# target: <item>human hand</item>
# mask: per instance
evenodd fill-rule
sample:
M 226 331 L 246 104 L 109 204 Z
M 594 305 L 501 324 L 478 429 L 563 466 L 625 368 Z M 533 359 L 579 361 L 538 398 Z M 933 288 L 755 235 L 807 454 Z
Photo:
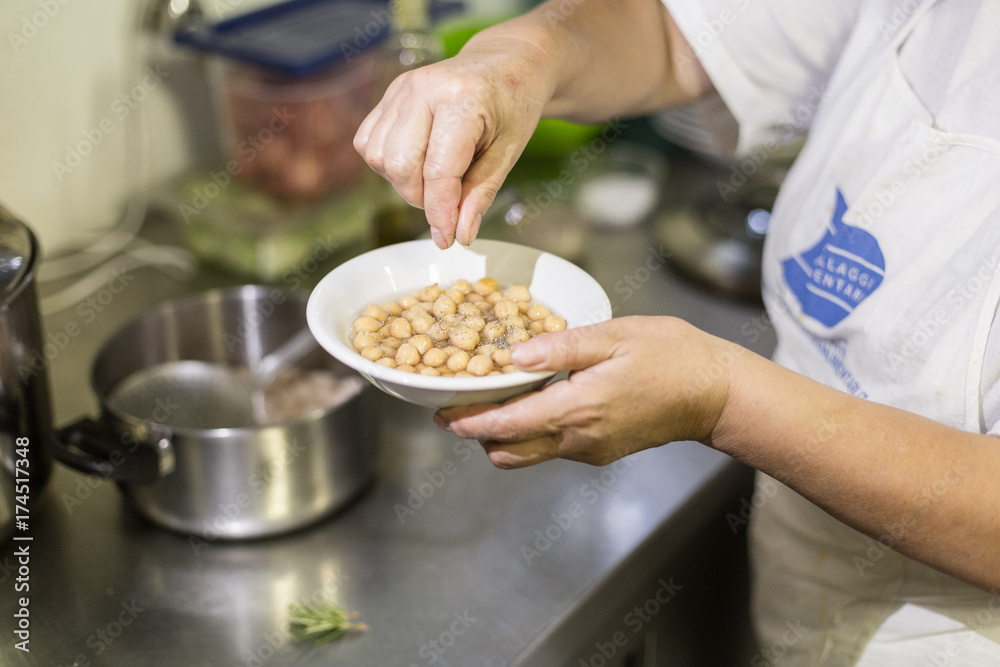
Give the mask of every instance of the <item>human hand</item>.
M 732 343 L 711 336 L 674 317 L 630 317 L 613 319 L 605 323 L 538 336 L 517 346 L 511 356 L 520 370 L 572 370 L 568 380 L 551 383 L 541 390 L 498 405 L 464 406 L 440 410 L 435 416 L 436 423 L 463 438 L 479 439 L 493 464 L 501 468 L 519 468 L 559 457 L 600 466 L 637 451 L 677 440 L 696 440 L 708 443 L 726 404 L 732 362 L 747 351 Z
M 475 37 L 456 57 L 403 74 L 391 83 L 382 99 L 362 123 L 353 141 L 356 149 L 376 172 L 385 177 L 408 204 L 425 210 L 435 244 L 444 249 L 456 240 L 468 246 L 477 234 L 481 220 L 535 128 L 553 86 L 542 64 L 542 51 L 530 43 L 513 37 Z

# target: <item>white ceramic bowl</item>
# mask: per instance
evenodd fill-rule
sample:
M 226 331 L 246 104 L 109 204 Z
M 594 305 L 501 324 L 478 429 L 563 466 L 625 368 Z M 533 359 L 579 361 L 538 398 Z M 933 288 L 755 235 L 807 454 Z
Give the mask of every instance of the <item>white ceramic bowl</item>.
M 527 284 L 533 299 L 565 319 L 569 328 L 605 321 L 611 318 L 611 306 L 606 293 L 594 279 L 577 266 L 554 255 L 526 246 L 491 240 L 476 240 L 469 248 L 456 244 L 447 250 L 440 250 L 429 240 L 418 240 L 382 247 L 349 260 L 324 277 L 312 292 L 307 305 L 307 323 L 321 346 L 337 359 L 357 371 L 386 393 L 418 405 L 436 408 L 458 405 L 499 402 L 541 387 L 554 373 L 550 372 L 517 372 L 481 377 L 433 377 L 391 369 L 365 359 L 351 345 L 353 320 L 369 304 L 382 303 L 416 291 L 433 283 L 448 285 L 461 278 L 473 281 L 485 276 L 494 277 L 501 286 Z

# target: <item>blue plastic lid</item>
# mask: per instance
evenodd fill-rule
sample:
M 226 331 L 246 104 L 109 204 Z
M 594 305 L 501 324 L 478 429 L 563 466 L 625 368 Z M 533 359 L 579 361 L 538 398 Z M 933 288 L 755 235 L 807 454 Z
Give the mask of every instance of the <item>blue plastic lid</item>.
M 174 36 L 176 42 L 207 52 L 272 69 L 289 76 L 302 77 L 339 62 L 345 62 L 384 41 L 390 31 L 391 15 L 387 3 L 379 0 L 291 0 L 219 22 L 181 31 Z

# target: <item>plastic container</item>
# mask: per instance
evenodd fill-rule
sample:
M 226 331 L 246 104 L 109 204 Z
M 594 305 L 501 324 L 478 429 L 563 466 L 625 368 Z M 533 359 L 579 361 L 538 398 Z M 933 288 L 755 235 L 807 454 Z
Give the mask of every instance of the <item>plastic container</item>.
M 175 35 L 176 42 L 211 54 L 210 67 L 226 169 L 236 179 L 281 199 L 316 200 L 338 189 L 358 184 L 366 167 L 353 148 L 353 136 L 371 107 L 378 48 L 390 31 L 391 15 L 384 3 L 372 0 L 292 0 L 212 24 L 191 28 Z
M 377 56 L 373 52 L 302 78 L 289 77 L 263 68 L 228 61 L 219 63 L 215 83 L 218 89 L 219 125 L 227 169 L 239 179 L 279 198 L 315 200 L 337 189 L 359 184 L 365 171 L 364 161 L 353 148 L 353 137 L 369 110 Z

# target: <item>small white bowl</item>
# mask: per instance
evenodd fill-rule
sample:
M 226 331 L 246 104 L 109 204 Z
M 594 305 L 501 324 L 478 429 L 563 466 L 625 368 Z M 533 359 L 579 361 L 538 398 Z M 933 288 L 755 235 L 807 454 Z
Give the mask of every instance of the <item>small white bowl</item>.
M 574 264 L 551 254 L 530 247 L 493 240 L 476 240 L 468 247 L 457 244 L 446 250 L 439 250 L 431 240 L 417 240 L 383 247 L 353 258 L 333 270 L 319 282 L 308 300 L 307 319 L 310 329 L 320 345 L 339 361 L 354 369 L 386 393 L 415 404 L 434 408 L 483 403 L 496 403 L 541 387 L 555 372 L 517 372 L 480 377 L 436 377 L 404 372 L 377 364 L 362 357 L 352 346 L 352 322 L 365 307 L 373 303 L 382 303 L 414 292 L 433 283 L 447 286 L 461 278 L 473 281 L 486 276 L 495 278 L 502 287 L 520 283 L 528 286 L 533 301 L 537 301 L 565 319 L 568 329 L 611 319 L 611 305 L 605 292 L 593 278 Z

